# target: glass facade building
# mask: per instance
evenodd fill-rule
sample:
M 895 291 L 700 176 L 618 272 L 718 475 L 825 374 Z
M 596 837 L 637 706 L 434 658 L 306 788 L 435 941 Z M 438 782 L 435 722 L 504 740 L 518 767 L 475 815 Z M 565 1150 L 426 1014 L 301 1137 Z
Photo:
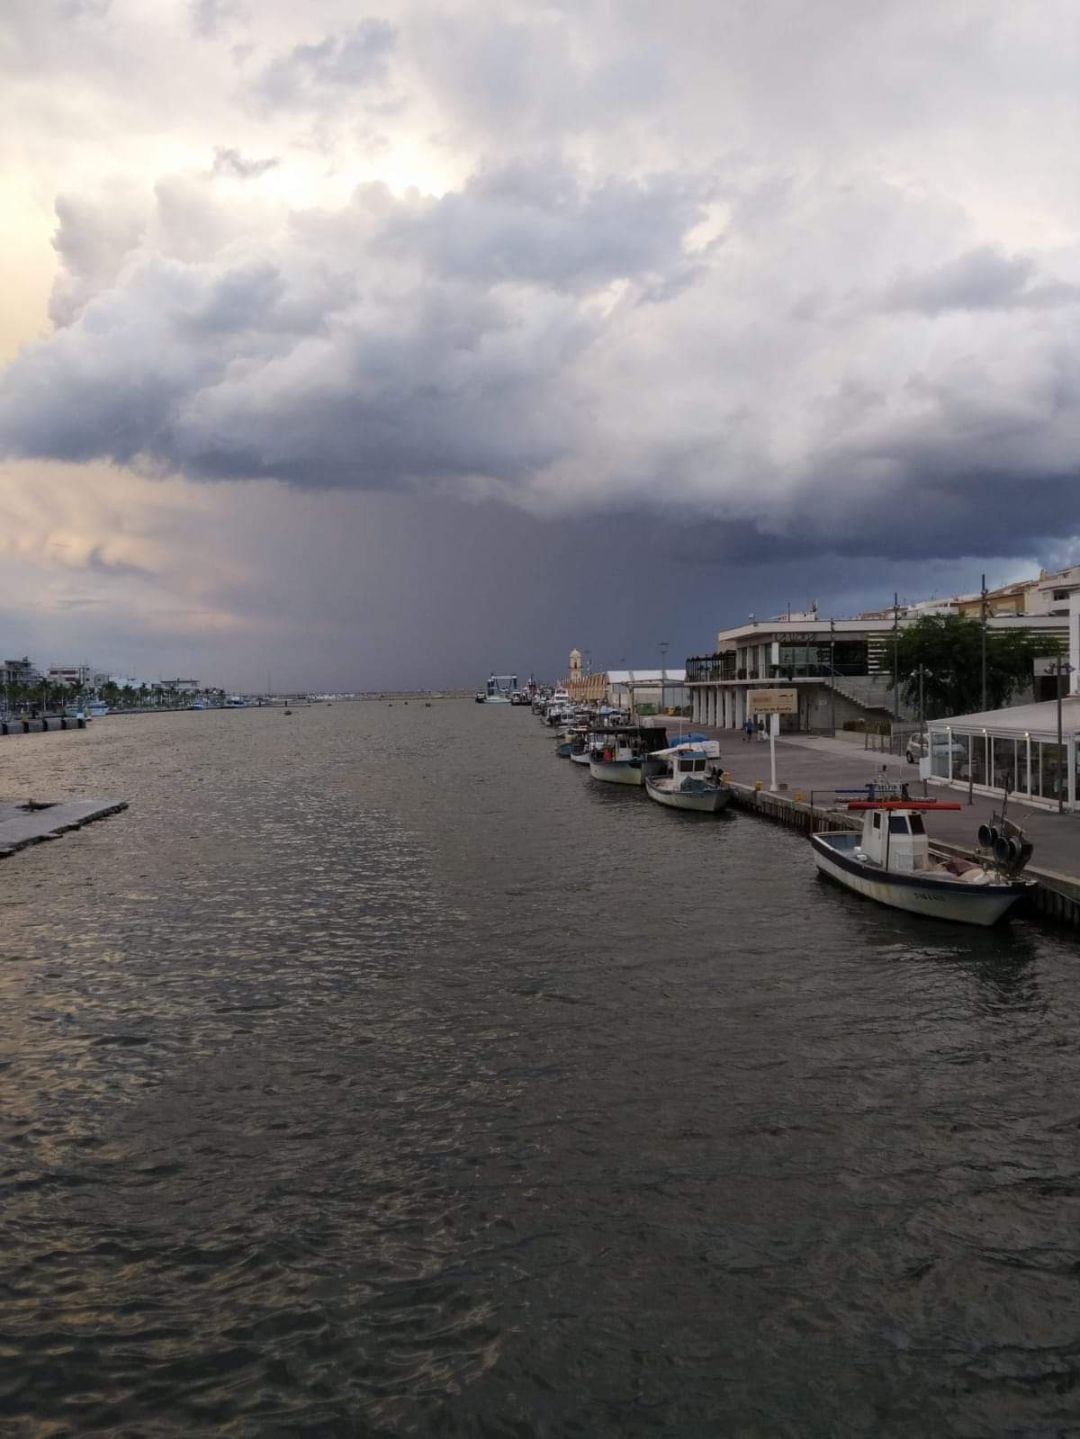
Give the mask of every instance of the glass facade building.
M 953 783 L 988 789 L 999 794 L 1007 790 L 1018 797 L 1078 808 L 1078 775 L 1080 771 L 1080 699 L 1069 697 L 1061 705 L 1061 736 L 1058 740 L 1058 705 L 1053 701 L 980 715 L 957 717 L 947 721 L 932 721 L 929 727 L 930 776 Z

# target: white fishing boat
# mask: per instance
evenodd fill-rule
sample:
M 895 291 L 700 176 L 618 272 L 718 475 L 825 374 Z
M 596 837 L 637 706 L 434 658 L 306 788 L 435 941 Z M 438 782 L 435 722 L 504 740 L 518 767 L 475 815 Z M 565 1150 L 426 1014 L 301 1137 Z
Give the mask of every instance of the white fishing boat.
M 669 772 L 655 776 L 646 774 L 645 787 L 650 798 L 667 807 L 702 813 L 717 813 L 728 805 L 732 797 L 731 787 L 720 780 L 718 771 L 720 756 L 719 743 L 703 736 L 690 738 L 670 748 L 656 752 L 653 759 L 669 762 Z
M 666 729 L 635 726 L 620 726 L 592 731 L 589 755 L 589 767 L 592 778 L 602 781 L 642 787 L 647 774 L 659 774 L 664 767 L 663 762 L 655 758 L 656 753 L 667 746 Z
M 1018 877 L 1033 851 L 1017 826 L 1007 821 L 980 828 L 980 843 L 989 850 L 987 863 L 961 858 L 934 858 L 923 820 L 923 810 L 961 809 L 960 803 L 903 799 L 849 801 L 848 809 L 864 811 L 862 833 L 811 834 L 817 869 L 849 889 L 888 906 L 918 914 L 984 926 L 995 924 L 1035 883 Z
M 87 710 L 87 718 L 94 719 L 105 717 L 109 712 L 109 707 L 104 701 L 94 700 L 89 703 Z

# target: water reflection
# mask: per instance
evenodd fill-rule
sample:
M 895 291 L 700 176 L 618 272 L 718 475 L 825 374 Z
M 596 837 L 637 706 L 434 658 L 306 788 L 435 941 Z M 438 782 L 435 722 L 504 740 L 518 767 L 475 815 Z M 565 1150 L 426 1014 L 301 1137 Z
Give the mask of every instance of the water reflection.
M 634 789 L 597 784 L 554 756 L 528 713 L 471 705 L 335 706 L 281 716 L 246 713 L 100 722 L 68 743 L 19 747 L 19 778 L 33 793 L 124 793 L 127 815 L 6 863 L 1 1009 L 5 1230 L 0 1311 L 10 1385 L 0 1388 L 0 1426 L 16 1432 L 481 1433 L 807 1432 L 837 1434 L 990 1432 L 1004 1406 L 1019 1429 L 1060 1425 L 1077 1366 L 1075 1149 L 1080 1071 L 1072 945 L 1023 923 L 977 932 L 890 912 L 818 880 L 805 839 L 742 815 L 685 825 Z

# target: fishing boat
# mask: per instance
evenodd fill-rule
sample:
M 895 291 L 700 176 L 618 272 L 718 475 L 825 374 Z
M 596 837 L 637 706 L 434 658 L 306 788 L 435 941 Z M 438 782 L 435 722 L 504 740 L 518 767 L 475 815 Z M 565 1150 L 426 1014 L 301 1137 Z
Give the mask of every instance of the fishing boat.
M 93 719 L 104 717 L 109 714 L 109 706 L 103 701 L 97 700 L 93 700 L 89 702 L 87 709 L 87 717 Z
M 720 754 L 719 743 L 702 735 L 689 737 L 673 747 L 656 752 L 653 759 L 669 762 L 669 772 L 655 776 L 647 774 L 645 778 L 646 791 L 650 798 L 667 807 L 702 813 L 717 813 L 728 805 L 732 797 L 731 787 L 720 780 L 718 772 Z
M 848 810 L 863 811 L 862 833 L 810 834 L 817 869 L 851 890 L 889 906 L 913 913 L 984 926 L 994 925 L 1035 883 L 1019 875 L 1033 851 L 1020 828 L 1002 816 L 979 830 L 980 848 L 987 852 L 985 861 L 933 857 L 923 818 L 924 810 L 961 810 L 960 803 L 928 800 L 870 798 L 848 801 Z
M 574 758 L 576 754 L 584 754 L 586 763 L 588 759 L 587 751 L 589 732 L 589 725 L 579 722 L 572 725 L 557 735 L 556 750 L 557 756 L 561 758 Z
M 590 737 L 589 770 L 594 779 L 627 785 L 643 786 L 647 774 L 660 774 L 665 763 L 655 758 L 657 752 L 667 747 L 666 729 L 626 725 L 593 730 Z

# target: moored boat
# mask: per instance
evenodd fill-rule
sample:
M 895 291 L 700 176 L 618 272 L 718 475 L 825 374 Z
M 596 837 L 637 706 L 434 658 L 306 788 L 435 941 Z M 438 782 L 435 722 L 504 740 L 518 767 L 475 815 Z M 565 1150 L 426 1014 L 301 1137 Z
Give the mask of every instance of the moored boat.
M 818 870 L 851 890 L 889 906 L 913 913 L 983 926 L 995 924 L 1035 883 L 1019 877 L 1033 850 L 1017 826 L 1007 821 L 987 829 L 992 846 L 987 863 L 961 858 L 938 859 L 932 856 L 922 811 L 939 809 L 960 810 L 957 802 L 871 799 L 849 802 L 848 809 L 864 811 L 862 833 L 811 834 L 811 842 Z
M 694 736 L 654 755 L 655 760 L 669 762 L 668 774 L 646 775 L 645 784 L 649 797 L 666 807 L 701 813 L 717 813 L 730 803 L 732 792 L 731 787 L 721 781 L 717 772 L 720 754 L 718 741 Z
M 659 774 L 663 767 L 663 761 L 655 759 L 656 752 L 667 747 L 666 729 L 627 725 L 593 729 L 590 738 L 589 767 L 591 776 L 597 780 L 640 787 L 644 785 L 647 774 Z

